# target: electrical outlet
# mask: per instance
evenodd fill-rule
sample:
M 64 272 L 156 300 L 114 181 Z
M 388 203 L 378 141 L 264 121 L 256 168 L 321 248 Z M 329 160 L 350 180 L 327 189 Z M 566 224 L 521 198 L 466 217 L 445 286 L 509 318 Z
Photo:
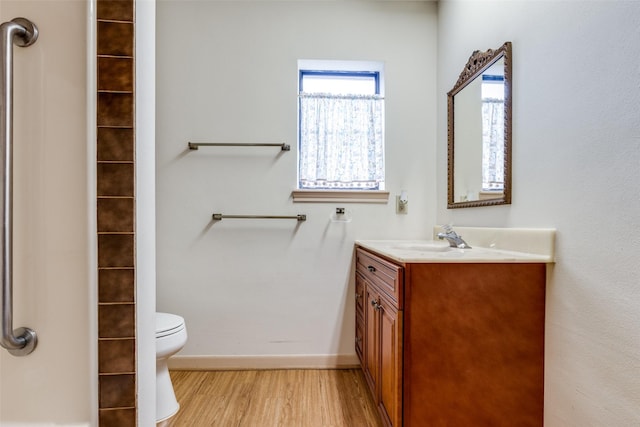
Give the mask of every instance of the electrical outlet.
M 396 196 L 396 213 L 399 214 L 407 214 L 408 212 L 408 201 L 406 202 L 402 202 L 400 196 Z

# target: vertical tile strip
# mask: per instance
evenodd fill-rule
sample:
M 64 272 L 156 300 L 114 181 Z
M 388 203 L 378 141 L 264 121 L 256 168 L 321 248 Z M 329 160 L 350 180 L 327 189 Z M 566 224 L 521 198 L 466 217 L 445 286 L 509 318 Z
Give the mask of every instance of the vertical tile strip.
M 135 344 L 136 340 L 135 297 L 135 195 L 134 191 L 135 185 L 135 115 L 134 0 L 97 0 L 97 159 L 98 289 L 98 305 L 99 427 L 135 427 L 137 419 L 136 374 Z

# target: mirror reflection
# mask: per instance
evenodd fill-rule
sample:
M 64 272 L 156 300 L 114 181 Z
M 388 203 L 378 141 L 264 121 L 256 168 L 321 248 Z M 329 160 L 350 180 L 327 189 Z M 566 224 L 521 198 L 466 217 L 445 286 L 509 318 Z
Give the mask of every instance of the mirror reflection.
M 511 103 L 510 90 L 510 43 L 506 43 L 499 50 L 473 53 L 454 87 L 448 94 L 449 106 L 449 187 L 448 208 L 480 206 L 510 203 L 510 107 Z

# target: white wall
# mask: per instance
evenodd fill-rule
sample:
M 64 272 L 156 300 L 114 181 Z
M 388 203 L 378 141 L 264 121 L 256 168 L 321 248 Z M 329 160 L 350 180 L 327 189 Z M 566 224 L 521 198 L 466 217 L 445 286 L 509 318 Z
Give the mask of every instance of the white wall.
M 135 58 L 136 82 L 136 122 L 135 127 L 136 155 L 136 209 L 136 312 L 137 414 L 137 426 L 153 426 L 156 419 L 156 373 L 155 364 L 156 358 L 155 327 L 156 262 L 155 251 L 156 244 L 155 203 L 155 44 L 155 2 L 146 0 L 135 0 L 136 52 Z
M 631 426 L 640 425 L 640 277 L 640 197 L 638 171 L 640 164 L 640 87 L 637 80 L 640 67 L 640 3 L 631 1 L 539 2 L 440 2 L 438 17 L 438 222 L 470 226 L 557 227 L 557 262 L 551 274 L 547 297 L 545 426 Z M 509 206 L 446 210 L 446 97 L 472 50 L 499 47 L 505 41 L 513 41 L 513 204 Z
M 429 236 L 435 213 L 436 3 L 414 2 L 236 2 L 160 1 L 157 5 L 157 309 L 185 316 L 190 339 L 181 355 L 255 356 L 264 355 L 345 355 L 354 360 L 354 306 L 351 264 L 354 238 L 416 238 Z M 293 203 L 289 197 L 296 184 L 297 86 L 297 59 L 385 60 L 386 92 L 386 156 L 387 186 L 393 201 L 402 188 L 409 192 L 409 215 L 395 215 L 395 204 Z M 275 148 L 202 148 L 196 152 L 187 151 L 187 141 L 216 142 L 263 142 L 284 141 L 292 145 L 292 152 L 281 153 Z M 213 212 L 232 214 L 308 214 L 307 221 L 296 226 L 295 221 L 224 220 L 215 224 L 209 221 Z M 328 216 L 340 205 L 352 211 L 352 223 L 331 223 Z
M 34 352 L 24 357 L 15 357 L 0 348 L 0 425 L 88 425 L 97 415 L 97 335 L 95 283 L 95 208 L 95 180 L 93 172 L 95 163 L 95 139 L 86 134 L 96 127 L 87 126 L 95 117 L 95 108 L 87 102 L 87 47 L 91 36 L 88 30 L 88 3 L 76 1 L 2 1 L 0 5 L 1 22 L 23 15 L 35 22 L 41 32 L 38 41 L 29 48 L 14 48 L 15 66 L 14 201 L 14 327 L 29 326 L 38 334 L 38 344 Z

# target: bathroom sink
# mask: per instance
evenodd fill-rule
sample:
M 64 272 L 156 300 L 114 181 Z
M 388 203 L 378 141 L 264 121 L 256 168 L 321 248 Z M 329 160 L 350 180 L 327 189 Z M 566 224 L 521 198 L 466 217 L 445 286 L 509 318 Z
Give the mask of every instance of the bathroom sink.
M 456 227 L 474 248 L 456 248 L 450 247 L 448 242 L 435 239 L 436 235 L 441 232 L 441 227 L 434 227 L 434 239 L 424 240 L 356 240 L 356 245 L 387 257 L 400 263 L 550 263 L 554 263 L 554 247 L 555 229 L 512 229 Z
M 402 250 L 424 252 L 446 252 L 452 249 L 448 242 L 432 241 L 423 241 L 421 242 L 415 242 L 399 243 L 393 246 L 393 249 Z

